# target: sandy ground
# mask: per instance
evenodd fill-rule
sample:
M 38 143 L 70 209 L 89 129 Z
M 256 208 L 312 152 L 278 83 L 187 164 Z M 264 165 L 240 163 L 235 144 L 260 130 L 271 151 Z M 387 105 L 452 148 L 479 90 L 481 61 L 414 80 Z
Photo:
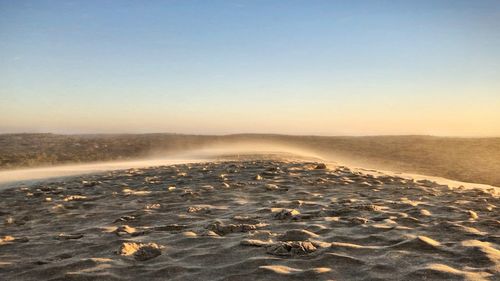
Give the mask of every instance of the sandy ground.
M 428 180 L 413 180 L 393 175 L 366 173 L 341 166 L 324 166 L 319 163 L 297 159 L 270 157 L 249 157 L 237 161 L 229 160 L 112 171 L 95 175 L 87 175 L 25 185 L 0 191 L 0 280 L 9 280 L 500 280 L 500 219 L 498 189 L 454 188 Z

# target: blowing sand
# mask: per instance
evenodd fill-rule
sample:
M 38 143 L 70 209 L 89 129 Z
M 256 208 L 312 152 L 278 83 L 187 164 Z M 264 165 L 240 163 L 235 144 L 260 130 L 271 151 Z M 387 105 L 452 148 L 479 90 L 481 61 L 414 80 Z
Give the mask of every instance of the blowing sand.
M 454 188 L 428 180 L 413 180 L 393 175 L 365 173 L 342 166 L 327 166 L 316 162 L 271 156 L 247 157 L 239 160 L 223 159 L 211 162 L 112 171 L 96 175 L 87 175 L 27 185 L 0 191 L 0 218 L 0 279 L 7 280 L 415 280 L 500 280 L 500 200 L 496 189 Z
M 33 168 L 29 168 L 6 170 L 0 170 L 0 190 L 9 186 L 10 184 L 25 181 L 23 182 L 32 183 L 41 180 L 87 174 L 93 174 L 112 170 L 134 168 L 139 168 L 164 165 L 182 164 L 208 161 L 207 159 L 195 158 L 165 158 L 163 159 L 148 159 L 124 161 L 115 161 L 94 163 L 82 164 L 75 164 L 61 165 Z

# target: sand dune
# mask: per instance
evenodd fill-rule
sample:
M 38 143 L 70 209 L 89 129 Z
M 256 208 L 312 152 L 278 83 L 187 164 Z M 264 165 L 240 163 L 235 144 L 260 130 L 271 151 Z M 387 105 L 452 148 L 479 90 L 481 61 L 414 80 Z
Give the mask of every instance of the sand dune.
M 383 173 L 368 173 L 342 166 L 324 166 L 317 162 L 296 158 L 261 155 L 253 157 L 247 155 L 236 160 L 229 157 L 216 161 L 111 171 L 94 175 L 87 175 L 25 185 L 0 191 L 0 215 L 3 221 L 0 230 L 0 276 L 6 280 L 444 280 L 498 280 L 500 276 L 500 201 L 497 188 L 455 188 L 428 180 L 415 180 Z

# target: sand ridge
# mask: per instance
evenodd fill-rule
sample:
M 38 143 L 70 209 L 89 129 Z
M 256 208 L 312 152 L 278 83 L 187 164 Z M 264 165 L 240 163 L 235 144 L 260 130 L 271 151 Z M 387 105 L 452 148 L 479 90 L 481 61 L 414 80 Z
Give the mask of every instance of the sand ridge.
M 112 171 L 97 175 L 88 175 L 28 185 L 0 191 L 0 216 L 2 220 L 0 231 L 0 276 L 6 280 L 358 280 L 495 280 L 500 279 L 500 200 L 491 189 L 458 189 L 426 180 L 417 181 L 392 175 L 374 175 L 353 170 L 343 166 L 330 167 L 304 160 L 251 158 Z

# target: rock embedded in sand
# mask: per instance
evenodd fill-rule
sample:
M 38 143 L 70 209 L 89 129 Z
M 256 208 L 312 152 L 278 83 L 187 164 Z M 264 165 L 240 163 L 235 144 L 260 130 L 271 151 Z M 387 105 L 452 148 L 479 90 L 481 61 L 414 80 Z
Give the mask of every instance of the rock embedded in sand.
M 151 176 L 153 177 L 145 177 L 144 180 L 145 183 L 154 184 L 159 184 L 161 183 L 161 179 L 160 178 L 156 176 Z
M 210 213 L 211 211 L 210 207 L 202 206 L 191 206 L 187 208 L 187 212 L 190 213 Z
M 125 215 L 127 216 L 123 216 L 115 220 L 114 223 L 119 222 L 131 221 L 136 219 L 136 217 L 135 216 Z
M 157 209 L 156 210 L 161 208 L 161 204 L 155 203 L 153 204 L 148 204 L 144 207 L 148 210 L 153 210 Z
M 281 211 L 276 213 L 274 216 L 275 219 L 283 220 L 288 219 L 298 219 L 298 217 L 300 214 L 300 212 L 298 210 L 294 209 L 282 209 Z
M 279 187 L 277 185 L 273 184 L 267 184 L 264 186 L 266 190 L 272 191 L 275 190 L 279 190 Z
M 330 211 L 332 214 L 339 215 L 343 215 L 348 214 L 354 212 L 364 211 L 373 212 L 377 212 L 382 211 L 383 207 L 376 205 L 368 203 L 353 203 L 355 204 L 347 203 L 343 203 L 336 206 L 334 204 L 334 209 Z
M 372 204 L 368 204 L 364 203 L 366 204 L 359 204 L 354 206 L 355 209 L 365 211 L 378 211 L 382 210 L 382 207 L 377 205 Z
M 357 225 L 366 224 L 368 221 L 368 219 L 361 217 L 349 217 L 345 219 L 347 220 L 347 221 L 352 224 Z
M 100 182 L 96 181 L 84 181 L 86 180 L 82 181 L 83 188 L 84 187 L 93 187 L 95 186 Z
M 272 166 L 268 168 L 265 170 L 268 172 L 276 172 L 281 170 L 282 169 L 278 166 Z
M 155 243 L 147 243 L 147 244 L 131 242 L 124 242 L 121 246 L 118 253 L 123 256 L 133 256 L 136 260 L 141 261 L 149 260 L 158 256 L 162 254 L 161 249 L 164 247 Z
M 327 167 L 324 163 L 320 163 L 316 165 L 314 169 L 318 170 L 321 169 L 326 169 Z
M 64 198 L 64 201 L 83 201 L 87 199 L 87 197 L 86 196 L 76 195 L 71 195 Z
M 278 242 L 274 244 L 267 246 L 266 252 L 269 254 L 280 256 L 285 256 L 306 255 L 310 253 L 314 252 L 318 249 L 310 242 L 305 241 L 290 241 L 286 242 Z
M 248 224 L 230 224 L 226 225 L 219 223 L 215 223 L 208 226 L 207 229 L 212 231 L 222 236 L 228 234 L 233 233 L 244 232 L 248 232 L 254 230 L 255 230 L 262 225 Z

